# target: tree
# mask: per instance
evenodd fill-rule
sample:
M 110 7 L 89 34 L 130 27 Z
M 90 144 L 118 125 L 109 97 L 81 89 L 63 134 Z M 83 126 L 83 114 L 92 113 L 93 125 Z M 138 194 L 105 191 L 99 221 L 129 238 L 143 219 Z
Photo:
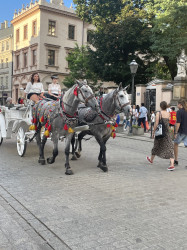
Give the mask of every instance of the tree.
M 97 77 L 90 68 L 90 56 L 88 52 L 88 48 L 84 46 L 80 47 L 76 44 L 75 48 L 70 52 L 66 59 L 67 59 L 68 63 L 68 66 L 70 70 L 70 75 L 65 78 L 64 82 L 63 82 L 65 86 L 70 87 L 75 83 L 75 79 L 85 79 L 89 82 L 92 83 L 96 83 L 97 81 Z
M 151 30 L 152 34 L 151 39 L 152 43 L 151 48 L 158 56 L 163 57 L 171 75 L 172 80 L 175 77 L 177 72 L 176 61 L 177 56 L 180 54 L 182 49 L 185 49 L 187 53 L 187 4 L 185 0 L 165 0 L 163 1 L 159 0 L 155 0 L 153 5 L 147 4 L 148 13 L 152 13 L 154 17 L 152 20 L 152 26 Z

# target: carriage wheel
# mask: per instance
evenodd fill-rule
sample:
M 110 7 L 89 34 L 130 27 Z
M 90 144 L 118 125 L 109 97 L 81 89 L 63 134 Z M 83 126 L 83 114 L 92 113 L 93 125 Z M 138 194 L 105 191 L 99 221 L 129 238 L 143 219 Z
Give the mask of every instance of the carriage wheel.
M 0 132 L 0 146 L 2 144 L 3 140 L 2 134 L 1 133 L 1 129 Z
M 19 155 L 19 156 L 23 157 L 26 151 L 27 143 L 24 129 L 21 127 L 20 127 L 17 133 L 17 151 Z

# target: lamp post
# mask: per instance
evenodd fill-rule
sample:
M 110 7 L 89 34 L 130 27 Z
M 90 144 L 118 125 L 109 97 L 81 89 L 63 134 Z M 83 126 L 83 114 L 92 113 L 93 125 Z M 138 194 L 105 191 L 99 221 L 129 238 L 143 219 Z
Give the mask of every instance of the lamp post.
M 0 87 L 0 88 L 2 91 L 2 96 L 1 105 L 4 105 L 4 90 L 6 87 L 2 84 Z
M 134 99 L 134 78 L 136 74 L 138 67 L 138 65 L 134 59 L 130 64 L 129 67 L 130 65 L 131 76 L 132 74 L 132 84 L 131 97 L 131 101 L 132 111 L 133 111 Z M 132 122 L 133 112 L 132 113 L 131 111 L 131 115 L 130 130 L 130 134 L 132 134 Z

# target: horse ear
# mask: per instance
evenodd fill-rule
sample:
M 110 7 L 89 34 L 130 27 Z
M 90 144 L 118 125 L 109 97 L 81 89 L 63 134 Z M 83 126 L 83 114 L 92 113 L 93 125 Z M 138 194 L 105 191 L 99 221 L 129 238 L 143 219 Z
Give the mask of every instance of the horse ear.
M 127 91 L 129 89 L 130 85 L 131 84 L 128 85 L 122 90 Z
M 84 79 L 83 83 L 87 85 L 87 81 L 88 80 Z
M 120 82 L 118 89 L 119 87 L 119 91 L 122 87 L 122 82 Z

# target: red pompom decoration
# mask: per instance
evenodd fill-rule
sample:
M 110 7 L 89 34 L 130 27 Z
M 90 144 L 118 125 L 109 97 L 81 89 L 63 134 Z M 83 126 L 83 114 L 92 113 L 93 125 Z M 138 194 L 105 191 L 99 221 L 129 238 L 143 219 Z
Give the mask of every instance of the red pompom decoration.
M 49 111 L 52 112 L 51 108 Z
M 48 127 L 48 121 L 45 125 L 46 130 Z
M 41 122 L 44 122 L 44 116 L 41 117 Z
M 64 126 L 64 130 L 68 130 L 68 127 L 66 123 Z
M 114 126 L 114 127 L 118 127 L 118 126 L 117 122 Z
M 77 93 L 78 88 L 76 87 L 74 90 L 74 95 L 77 96 L 78 96 L 78 91 Z
M 107 128 L 110 128 L 112 126 L 109 124 L 107 124 Z
M 48 126 L 48 131 L 51 131 L 51 125 Z
M 113 140 L 116 136 L 116 133 L 113 133 Z

